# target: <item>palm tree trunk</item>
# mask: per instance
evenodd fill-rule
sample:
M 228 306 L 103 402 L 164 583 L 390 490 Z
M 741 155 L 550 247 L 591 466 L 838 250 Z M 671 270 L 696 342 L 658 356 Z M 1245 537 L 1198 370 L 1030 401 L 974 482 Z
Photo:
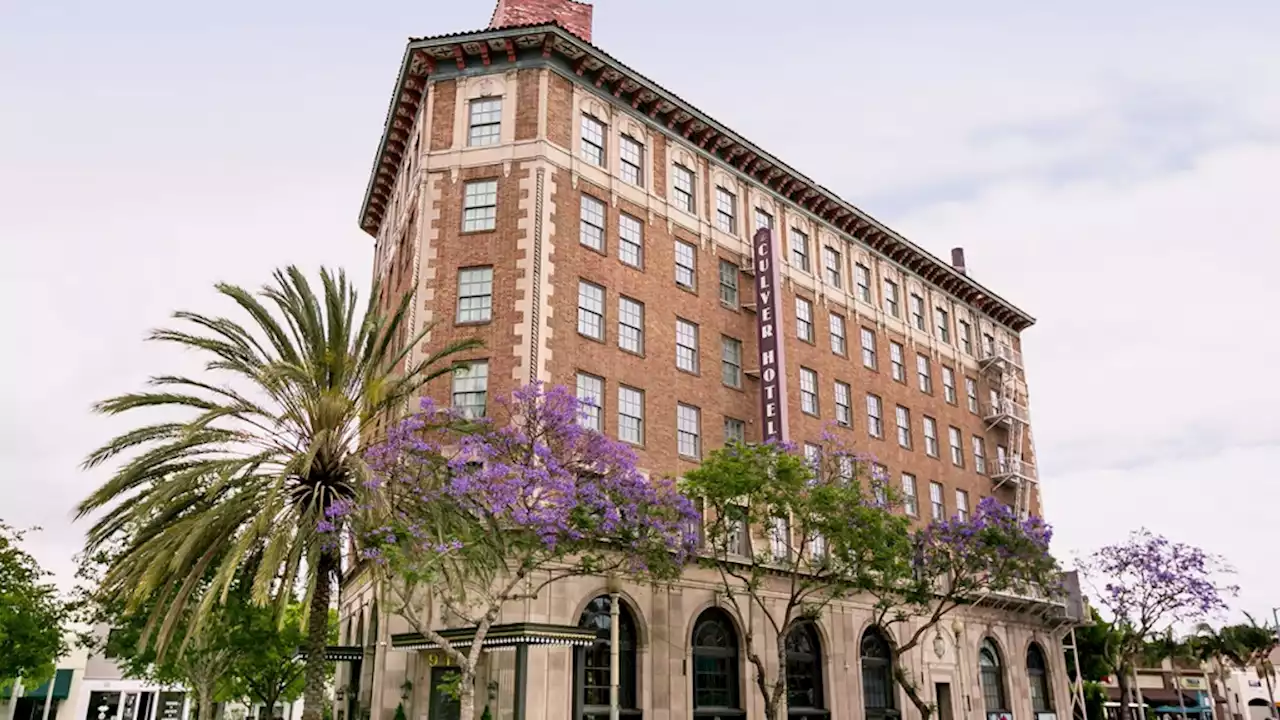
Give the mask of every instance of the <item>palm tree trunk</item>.
M 1271 673 L 1265 673 L 1264 678 L 1266 685 L 1270 705 L 1269 710 L 1269 716 L 1274 718 L 1277 714 L 1276 702 L 1275 699 Z
M 328 637 L 329 608 L 331 593 L 332 579 L 337 569 L 337 563 L 332 550 L 321 550 L 315 571 L 315 587 L 308 612 L 307 633 L 305 656 L 305 673 L 304 702 L 302 720 L 321 720 L 323 713 L 322 707 L 325 703 L 326 663 L 324 652 Z
M 1127 670 L 1122 667 L 1117 673 L 1117 682 L 1119 690 L 1119 708 L 1117 718 L 1119 720 L 1129 720 L 1130 696 L 1129 679 Z

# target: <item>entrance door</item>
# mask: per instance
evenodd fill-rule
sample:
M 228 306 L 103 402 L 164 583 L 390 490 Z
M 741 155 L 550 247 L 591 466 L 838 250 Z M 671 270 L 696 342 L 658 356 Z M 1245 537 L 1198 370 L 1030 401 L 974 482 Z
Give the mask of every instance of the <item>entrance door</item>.
M 458 668 L 448 667 L 436 667 L 431 669 L 431 685 L 429 715 L 429 720 L 460 720 L 460 702 L 439 687 L 446 682 L 448 675 L 457 672 Z
M 935 688 L 935 696 L 937 700 L 938 714 L 939 720 L 954 720 L 950 689 L 950 683 L 936 683 Z

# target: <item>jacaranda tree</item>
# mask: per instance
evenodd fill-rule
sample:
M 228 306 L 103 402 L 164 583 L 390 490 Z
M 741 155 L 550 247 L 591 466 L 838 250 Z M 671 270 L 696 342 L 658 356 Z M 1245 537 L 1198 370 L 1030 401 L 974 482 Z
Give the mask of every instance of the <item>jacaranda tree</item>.
M 331 507 L 326 532 L 350 523 L 361 556 L 375 571 L 384 608 L 404 618 L 414 630 L 440 646 L 458 668 L 457 689 L 463 718 L 475 716 L 475 672 L 485 636 L 508 601 L 536 596 L 549 584 L 577 574 L 674 577 L 695 548 L 698 513 L 670 480 L 643 477 L 636 469 L 634 455 L 626 446 L 580 425 L 580 403 L 570 390 L 529 385 L 500 402 L 492 417 L 478 422 L 466 421 L 424 399 L 421 410 L 389 430 L 386 440 L 367 451 L 372 476 L 360 498 Z M 457 645 L 437 633 L 444 616 L 475 628 L 469 645 Z

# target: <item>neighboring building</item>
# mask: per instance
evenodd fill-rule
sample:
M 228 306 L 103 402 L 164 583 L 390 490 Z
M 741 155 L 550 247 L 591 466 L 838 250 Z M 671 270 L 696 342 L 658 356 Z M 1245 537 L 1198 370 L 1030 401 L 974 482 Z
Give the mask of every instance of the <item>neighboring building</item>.
M 1238 670 L 1231 673 L 1224 684 L 1215 681 L 1221 695 L 1219 708 L 1228 714 L 1221 720 L 1264 720 L 1280 716 L 1280 708 L 1275 713 L 1270 709 L 1272 702 L 1269 695 L 1266 680 L 1260 677 L 1254 669 Z M 1272 692 L 1280 699 L 1280 678 L 1272 677 Z M 1274 656 L 1280 653 L 1276 653 L 1273 657 L 1273 662 L 1279 660 Z
M 1174 664 L 1166 658 L 1158 668 L 1141 668 L 1136 671 L 1136 686 L 1141 698 L 1141 707 L 1150 712 L 1139 713 L 1132 695 L 1130 699 L 1130 719 L 1135 720 L 1153 716 L 1158 720 L 1176 720 L 1181 714 L 1192 720 L 1215 720 L 1214 705 L 1221 707 L 1222 698 L 1211 696 L 1211 678 L 1207 669 L 1195 663 L 1178 662 L 1176 674 Z M 1114 677 L 1108 677 L 1102 683 L 1106 696 L 1104 706 L 1107 720 L 1116 720 L 1120 715 L 1120 690 Z M 1217 720 L 1230 720 L 1220 716 Z
M 407 46 L 359 222 L 372 237 L 384 308 L 413 290 L 412 328 L 434 327 L 410 361 L 451 340 L 477 336 L 486 343 L 428 391 L 438 400 L 477 414 L 521 384 L 536 380 L 573 387 L 596 408 L 594 427 L 633 445 L 646 472 L 679 476 L 728 439 L 755 441 L 777 433 L 806 448 L 834 424 L 845 442 L 876 455 L 908 498 L 908 511 L 922 522 L 967 512 L 989 494 L 1025 512 L 1040 513 L 1020 337 L 1034 319 L 970 278 L 958 248 L 949 263 L 938 259 L 590 43 L 591 7 L 566 0 L 501 0 L 486 30 L 413 40 Z M 625 718 L 762 717 L 740 641 L 742 632 L 716 604 L 710 576 L 694 569 L 674 588 L 623 585 L 623 700 Z M 925 696 L 940 707 L 940 718 L 1047 720 L 1070 709 L 1059 627 L 1038 619 L 1044 606 L 1013 601 L 968 607 L 910 658 Z M 558 646 L 523 622 L 578 627 L 601 622 L 604 579 L 583 578 L 552 585 L 539 600 L 503 612 L 517 652 L 491 653 L 479 681 L 497 720 L 554 720 L 606 716 L 597 679 L 609 645 L 586 630 L 585 650 Z M 336 720 L 389 720 L 400 702 L 416 720 L 446 720 L 451 706 L 432 689 L 442 658 L 403 638 L 404 620 L 380 618 L 367 575 L 356 568 L 344 577 L 340 603 L 341 637 Z M 843 720 L 915 714 L 905 698 L 886 690 L 888 664 L 864 603 L 833 605 L 798 640 L 793 660 L 814 704 L 803 717 Z M 830 131 L 830 120 L 797 115 L 796 132 Z M 813 98 L 776 99 L 811 105 Z

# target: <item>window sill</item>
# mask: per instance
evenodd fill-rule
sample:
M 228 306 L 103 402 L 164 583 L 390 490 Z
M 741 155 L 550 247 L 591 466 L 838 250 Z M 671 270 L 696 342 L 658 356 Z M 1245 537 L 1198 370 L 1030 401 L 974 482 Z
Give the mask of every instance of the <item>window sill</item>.
M 603 257 L 609 257 L 607 250 L 607 245 L 603 248 L 598 248 L 580 241 L 579 246 L 585 249 Z
M 494 228 L 470 230 L 461 230 L 459 234 L 461 236 L 470 236 L 487 234 L 496 232 L 496 225 Z
M 455 320 L 454 327 L 476 327 L 488 325 L 492 323 L 492 318 L 486 320 L 466 321 Z
M 601 344 L 605 344 L 605 340 L 602 338 L 598 338 L 590 336 L 578 331 L 577 333 L 579 337 L 597 343 Z

